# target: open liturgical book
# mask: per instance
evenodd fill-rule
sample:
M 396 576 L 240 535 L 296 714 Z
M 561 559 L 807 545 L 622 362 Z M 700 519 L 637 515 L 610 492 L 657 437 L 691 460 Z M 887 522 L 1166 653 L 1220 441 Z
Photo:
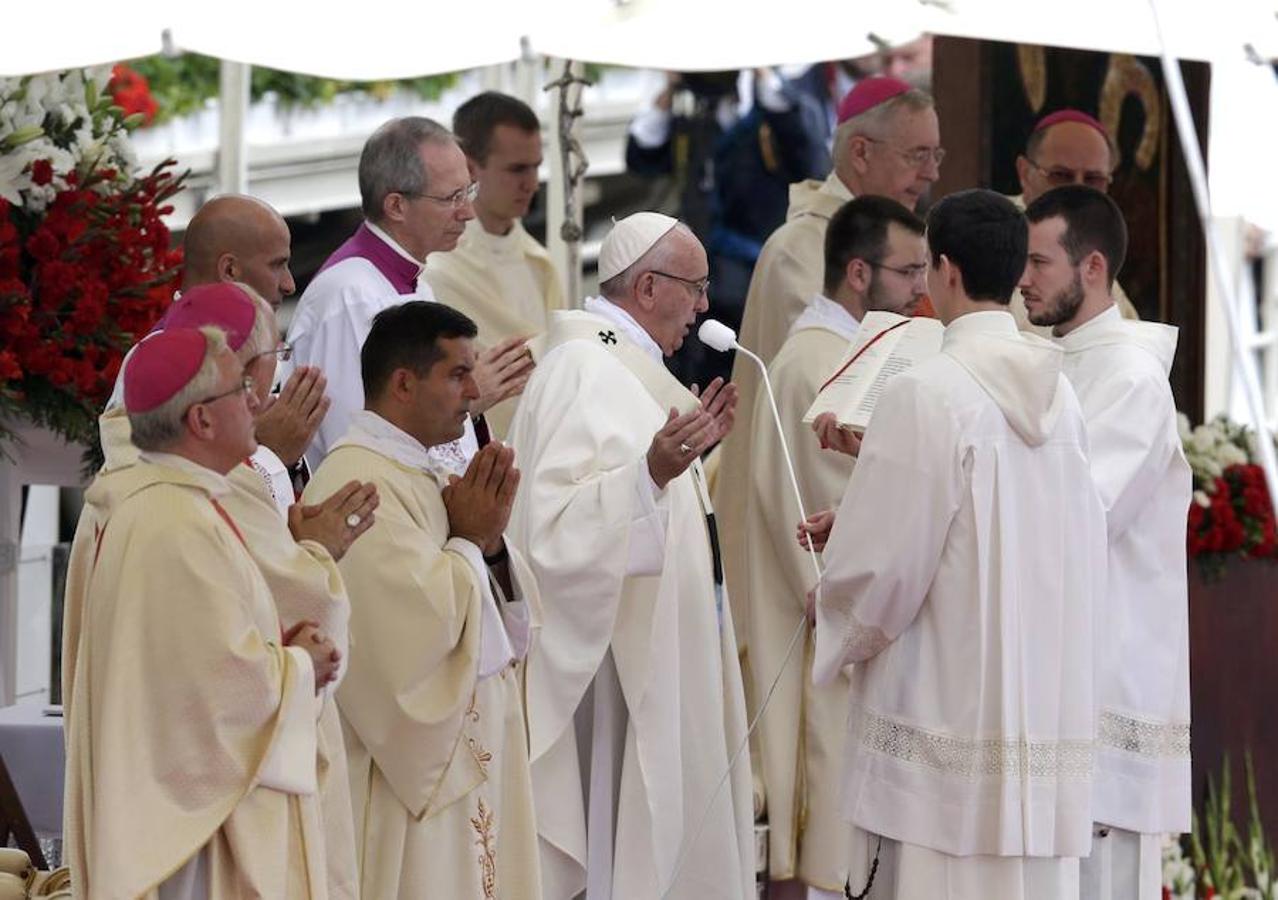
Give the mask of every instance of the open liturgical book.
M 873 311 L 866 314 L 838 369 L 825 381 L 813 403 L 804 415 L 803 422 L 810 424 L 819 414 L 834 413 L 841 427 L 863 434 L 884 387 L 890 378 L 940 351 L 944 326 L 939 320 L 925 317 L 906 317 L 886 311 Z

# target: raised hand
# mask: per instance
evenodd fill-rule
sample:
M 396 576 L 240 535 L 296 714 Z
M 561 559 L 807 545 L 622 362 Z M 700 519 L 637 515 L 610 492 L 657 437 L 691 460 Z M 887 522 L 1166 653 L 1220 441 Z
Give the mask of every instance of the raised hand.
M 321 503 L 314 505 L 295 504 L 289 508 L 288 519 L 289 529 L 296 541 L 314 540 L 326 548 L 335 561 L 339 561 L 355 540 L 369 529 L 374 521 L 374 511 L 380 503 L 375 484 L 351 481 Z
M 255 418 L 256 439 L 275 453 L 286 466 L 293 466 L 300 460 L 327 412 L 332 401 L 325 395 L 326 379 L 318 367 L 303 366 L 295 370 L 286 382 L 278 396 L 268 397 Z
M 740 396 L 736 385 L 717 376 L 703 394 L 694 384 L 691 392 L 700 399 L 702 407 L 711 417 L 714 423 L 714 433 L 708 444 L 712 445 L 723 439 L 730 431 L 735 421 L 735 411 Z
M 647 462 L 650 475 L 660 490 L 673 479 L 684 472 L 713 441 L 716 430 L 715 418 L 703 408 L 699 407 L 687 413 L 680 414 L 677 409 L 671 407 L 665 424 L 654 436 L 647 452 Z
M 822 449 L 830 449 L 854 458 L 859 454 L 862 438 L 849 428 L 839 425 L 836 415 L 828 412 L 817 415 L 812 424 L 813 430 L 816 434 Z
M 473 373 L 481 396 L 471 404 L 471 411 L 474 416 L 480 415 L 501 401 L 521 394 L 535 366 L 531 355 L 526 346 L 528 336 L 521 336 L 508 339 L 482 352 L 479 356 Z
M 448 485 L 442 489 L 442 498 L 448 514 L 451 536 L 464 538 L 479 546 L 484 555 L 496 555 L 503 546 L 503 535 L 509 519 L 520 477 L 519 471 L 514 465 L 514 450 L 498 442 L 491 442 L 477 453 L 462 476 L 452 476 Z

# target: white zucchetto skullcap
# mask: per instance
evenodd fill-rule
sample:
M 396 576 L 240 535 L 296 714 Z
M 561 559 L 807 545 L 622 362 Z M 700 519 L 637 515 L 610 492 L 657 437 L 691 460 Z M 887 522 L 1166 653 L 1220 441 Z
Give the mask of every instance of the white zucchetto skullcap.
M 602 243 L 598 264 L 598 276 L 601 283 L 625 271 L 639 259 L 678 224 L 678 220 L 669 216 L 654 212 L 637 212 L 617 222 Z

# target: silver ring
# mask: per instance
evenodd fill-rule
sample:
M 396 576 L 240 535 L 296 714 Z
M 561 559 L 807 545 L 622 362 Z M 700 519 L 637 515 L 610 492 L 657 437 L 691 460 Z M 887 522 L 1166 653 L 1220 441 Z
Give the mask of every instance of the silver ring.
M 361 517 L 353 513 L 346 518 L 346 525 L 351 528 L 355 528 L 359 526 L 362 521 Z
M 693 448 L 687 444 L 680 442 L 679 449 L 685 454 L 693 452 Z

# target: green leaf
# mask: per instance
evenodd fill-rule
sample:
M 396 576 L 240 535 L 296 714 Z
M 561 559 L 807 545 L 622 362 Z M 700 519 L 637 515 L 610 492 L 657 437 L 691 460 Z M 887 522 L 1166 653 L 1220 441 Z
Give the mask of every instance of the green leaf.
M 10 150 L 41 137 L 45 134 L 45 130 L 39 125 L 32 125 L 18 129 L 6 136 L 0 144 L 5 150 Z

